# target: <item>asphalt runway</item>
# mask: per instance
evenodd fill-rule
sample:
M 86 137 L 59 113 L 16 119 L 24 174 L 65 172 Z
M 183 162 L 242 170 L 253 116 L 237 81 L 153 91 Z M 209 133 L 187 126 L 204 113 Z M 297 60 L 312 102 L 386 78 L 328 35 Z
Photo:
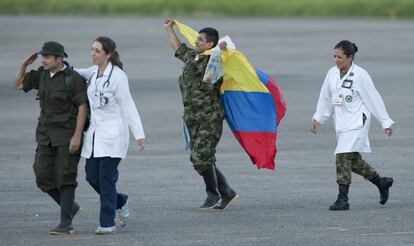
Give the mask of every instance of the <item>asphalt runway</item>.
M 231 185 L 240 195 L 240 200 L 226 211 L 216 212 L 199 212 L 198 207 L 205 197 L 202 179 L 193 169 L 183 146 L 180 124 L 182 108 L 177 81 L 182 65 L 174 57 L 164 32 L 162 18 L 110 17 L 106 18 L 62 17 L 0 16 L 0 245 L 163 245 L 167 246 L 230 245 L 319 245 L 414 245 L 414 141 L 413 58 L 414 22 L 405 20 L 349 19 L 304 19 L 210 18 L 198 19 L 184 18 L 179 20 L 197 29 L 207 26 L 216 27 L 222 35 L 228 34 L 256 67 L 260 68 L 278 81 L 287 102 L 288 112 L 279 129 L 277 171 L 258 170 L 253 166 L 232 135 L 227 126 L 217 150 L 218 165 L 226 175 Z M 11 84 L 21 60 L 32 52 L 40 50 L 43 41 L 54 40 L 61 42 L 69 55 L 68 61 L 75 67 L 91 66 L 90 48 L 94 38 L 101 35 L 111 36 L 117 43 L 119 52 L 129 78 L 131 91 L 142 118 L 147 138 L 145 151 L 138 153 L 135 146 L 131 143 L 128 157 L 121 162 L 118 190 L 129 194 L 131 210 L 129 225 L 110 236 L 96 236 L 94 231 L 98 225 L 99 198 L 85 180 L 84 159 L 80 162 L 77 195 L 77 200 L 84 210 L 74 221 L 76 233 L 70 236 L 48 236 L 47 231 L 58 224 L 59 210 L 55 203 L 36 187 L 32 167 L 35 145 L 35 129 L 39 108 L 34 91 L 27 94 L 13 90 Z M 372 122 L 370 136 L 373 153 L 362 155 L 381 175 L 394 177 L 389 202 L 383 207 L 378 203 L 379 195 L 375 186 L 354 174 L 350 192 L 350 212 L 329 212 L 328 207 L 336 200 L 337 190 L 333 152 L 336 143 L 332 124 L 324 125 L 316 136 L 308 131 L 322 82 L 327 72 L 333 64 L 333 46 L 342 39 L 350 39 L 360 47 L 355 61 L 369 72 L 384 100 L 391 118 L 395 121 L 395 135 L 389 138 L 384 135 L 377 121 Z

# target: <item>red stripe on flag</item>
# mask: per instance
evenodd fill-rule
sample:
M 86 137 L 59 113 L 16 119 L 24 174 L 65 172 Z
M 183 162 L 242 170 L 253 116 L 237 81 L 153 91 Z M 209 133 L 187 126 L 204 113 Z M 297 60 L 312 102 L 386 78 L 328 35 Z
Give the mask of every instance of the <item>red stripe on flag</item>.
M 274 162 L 277 150 L 275 145 L 277 136 L 277 134 L 268 132 L 233 132 L 236 138 L 247 153 L 253 163 L 259 169 L 263 168 L 273 170 L 275 170 L 275 162 Z
M 283 97 L 279 87 L 277 83 L 273 79 L 269 77 L 268 83 L 266 84 L 266 88 L 268 89 L 272 96 L 276 107 L 277 125 L 278 126 L 281 120 L 284 116 L 286 112 L 286 103 Z

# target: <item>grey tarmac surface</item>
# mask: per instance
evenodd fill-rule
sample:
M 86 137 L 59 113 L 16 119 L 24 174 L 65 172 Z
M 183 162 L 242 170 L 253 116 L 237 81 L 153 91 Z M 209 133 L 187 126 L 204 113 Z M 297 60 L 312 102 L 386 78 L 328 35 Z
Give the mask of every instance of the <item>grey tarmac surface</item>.
M 63 17 L 0 16 L 0 236 L 0 245 L 164 245 L 168 246 L 229 245 L 414 245 L 414 142 L 413 57 L 414 21 L 363 19 L 290 19 L 222 18 L 200 19 L 182 18 L 181 21 L 198 29 L 207 26 L 216 26 L 222 35 L 228 34 L 254 65 L 266 72 L 278 81 L 288 105 L 287 115 L 280 126 L 278 136 L 277 171 L 257 170 L 250 162 L 227 127 L 218 148 L 217 163 L 241 198 L 226 211 L 216 212 L 199 212 L 198 207 L 205 197 L 202 179 L 193 169 L 183 146 L 180 127 L 182 107 L 177 82 L 181 67 L 180 61 L 174 58 L 164 33 L 162 18 L 109 17 L 105 18 Z M 116 41 L 130 81 L 130 88 L 142 118 L 147 137 L 145 152 L 138 153 L 135 145 L 131 141 L 128 157 L 121 162 L 118 190 L 129 194 L 131 209 L 129 224 L 126 228 L 119 228 L 118 234 L 109 236 L 95 236 L 94 231 L 98 225 L 99 198 L 85 180 L 83 159 L 79 166 L 79 185 L 76 196 L 84 211 L 74 221 L 76 233 L 70 236 L 48 236 L 47 231 L 57 225 L 60 212 L 56 204 L 36 187 L 32 167 L 35 145 L 34 134 L 39 108 L 34 91 L 27 94 L 13 90 L 11 84 L 22 58 L 39 49 L 44 41 L 55 40 L 63 43 L 69 55 L 68 62 L 77 67 L 91 66 L 90 49 L 93 39 L 100 35 L 108 35 Z M 369 72 L 384 100 L 391 118 L 395 121 L 395 135 L 389 138 L 384 135 L 377 121 L 372 122 L 370 134 L 373 153 L 362 155 L 381 175 L 393 177 L 395 181 L 389 201 L 384 207 L 378 203 L 379 195 L 375 186 L 354 174 L 350 192 L 351 211 L 331 213 L 327 208 L 336 200 L 337 190 L 333 152 L 336 143 L 332 124 L 323 125 L 318 135 L 311 134 L 308 129 L 325 74 L 333 64 L 333 46 L 342 39 L 350 39 L 360 47 L 355 61 Z

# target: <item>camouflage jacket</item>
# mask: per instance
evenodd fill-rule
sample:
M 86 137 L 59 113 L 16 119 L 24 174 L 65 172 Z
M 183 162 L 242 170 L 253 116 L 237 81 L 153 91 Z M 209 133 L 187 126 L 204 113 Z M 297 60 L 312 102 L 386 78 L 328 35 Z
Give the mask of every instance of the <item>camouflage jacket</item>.
M 220 87 L 222 83 L 222 78 L 214 84 L 206 83 L 202 81 L 209 59 L 209 56 L 201 55 L 197 55 L 195 51 L 182 43 L 176 51 L 175 56 L 179 59 L 184 62 L 183 73 L 178 79 L 184 107 L 184 119 L 188 124 L 189 122 L 222 121 L 224 117 L 224 112 L 220 100 Z

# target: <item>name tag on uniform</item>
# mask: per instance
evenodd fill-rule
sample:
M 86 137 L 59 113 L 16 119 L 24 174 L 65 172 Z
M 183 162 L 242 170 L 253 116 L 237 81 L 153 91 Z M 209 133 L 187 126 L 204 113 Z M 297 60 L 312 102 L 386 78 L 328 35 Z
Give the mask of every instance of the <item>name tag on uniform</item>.
M 351 80 L 347 80 L 347 79 L 343 81 L 342 86 L 344 88 L 350 89 L 352 86 L 353 81 Z
M 338 106 L 343 105 L 343 94 L 342 94 L 340 89 L 335 89 L 335 90 L 332 97 L 332 105 L 336 105 Z

